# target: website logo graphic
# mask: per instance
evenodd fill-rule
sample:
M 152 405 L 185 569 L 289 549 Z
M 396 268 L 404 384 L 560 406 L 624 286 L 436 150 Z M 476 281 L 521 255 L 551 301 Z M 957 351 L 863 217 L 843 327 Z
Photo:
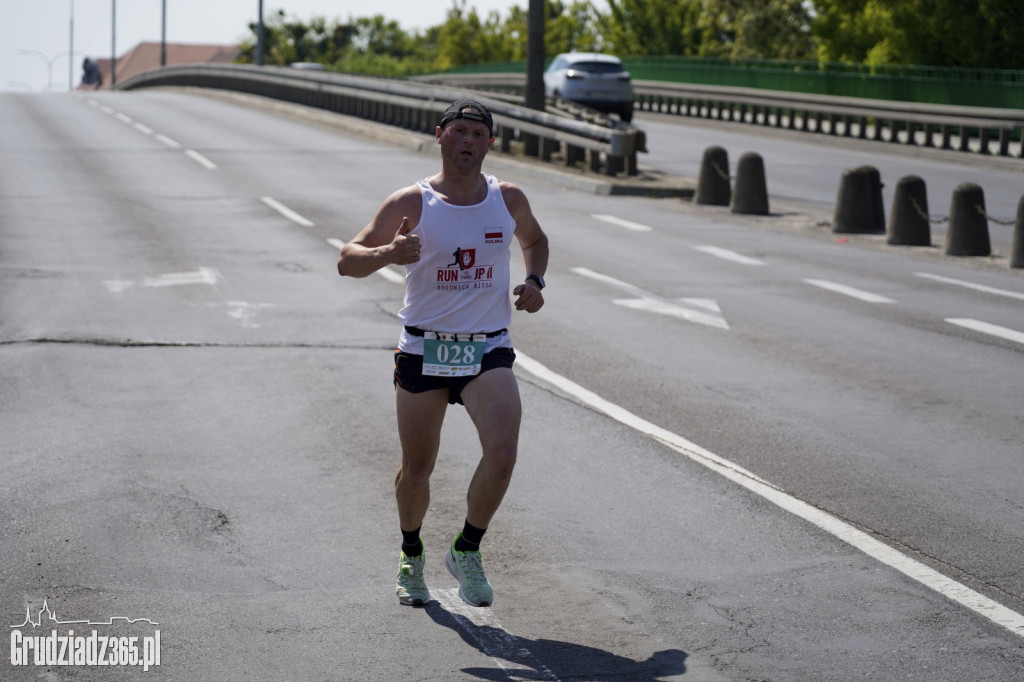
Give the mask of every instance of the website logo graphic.
M 95 628 L 88 634 L 75 634 L 75 630 L 62 628 L 59 633 L 57 626 L 102 626 L 109 627 L 142 623 L 156 627 L 160 624 L 147 618 L 129 618 L 115 615 L 106 621 L 76 620 L 60 620 L 44 600 L 34 620 L 31 611 L 31 606 L 27 606 L 24 623 L 9 626 L 11 630 L 10 645 L 10 664 L 16 666 L 122 666 L 141 667 L 145 673 L 152 667 L 160 666 L 160 629 L 154 629 L 153 635 L 139 636 L 101 635 Z M 50 633 L 43 635 L 25 634 L 20 631 L 24 628 L 36 629 L 50 627 Z

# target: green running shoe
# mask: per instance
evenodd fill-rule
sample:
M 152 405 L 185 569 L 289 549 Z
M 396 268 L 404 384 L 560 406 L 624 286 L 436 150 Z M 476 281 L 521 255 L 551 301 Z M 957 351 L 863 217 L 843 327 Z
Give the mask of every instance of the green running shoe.
M 409 557 L 402 551 L 396 586 L 396 593 L 402 605 L 421 606 L 427 604 L 430 600 L 430 595 L 425 583 L 424 574 L 425 551 L 416 557 Z
M 449 572 L 460 582 L 459 595 L 468 605 L 479 607 L 490 606 L 493 602 L 493 591 L 484 573 L 480 551 L 461 552 L 454 550 L 454 543 L 445 558 L 445 564 Z

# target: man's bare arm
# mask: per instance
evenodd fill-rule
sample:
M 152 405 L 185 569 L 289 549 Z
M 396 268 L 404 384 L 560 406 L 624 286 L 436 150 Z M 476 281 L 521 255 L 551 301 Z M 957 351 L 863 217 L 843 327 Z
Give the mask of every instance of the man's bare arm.
M 418 225 L 422 208 L 420 191 L 413 186 L 399 190 L 386 199 L 368 225 L 342 248 L 337 265 L 339 274 L 343 276 L 365 277 L 390 264 L 405 265 L 418 261 L 421 247 L 419 236 L 408 234 Z

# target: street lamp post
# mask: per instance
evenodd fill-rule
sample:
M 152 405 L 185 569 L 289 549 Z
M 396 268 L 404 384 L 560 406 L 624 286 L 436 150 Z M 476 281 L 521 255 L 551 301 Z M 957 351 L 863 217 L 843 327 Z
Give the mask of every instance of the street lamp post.
M 117 62 L 116 51 L 116 0 L 111 0 L 112 11 L 111 28 L 111 89 L 116 82 L 116 66 Z
M 47 91 L 52 91 L 52 67 L 55 60 L 62 55 L 57 55 L 51 58 L 39 51 L 33 50 L 19 50 L 19 54 L 35 56 L 41 58 L 46 63 L 48 74 Z
M 54 64 L 56 60 L 66 55 L 73 64 L 74 52 L 70 51 L 61 52 L 51 57 L 40 51 L 24 49 L 19 51 L 19 54 L 34 56 L 42 59 L 47 66 L 48 75 L 47 90 L 51 91 L 53 86 L 52 71 Z
M 72 92 L 74 88 L 73 68 L 74 64 L 74 0 L 70 0 L 70 15 L 69 40 L 68 91 Z
M 161 66 L 166 66 L 167 61 L 166 38 L 166 11 L 167 5 L 166 0 L 162 0 L 161 40 L 161 60 L 160 62 Z
M 264 62 L 265 34 L 263 15 L 263 0 L 259 0 L 258 5 L 257 39 L 256 52 L 256 65 L 262 66 Z

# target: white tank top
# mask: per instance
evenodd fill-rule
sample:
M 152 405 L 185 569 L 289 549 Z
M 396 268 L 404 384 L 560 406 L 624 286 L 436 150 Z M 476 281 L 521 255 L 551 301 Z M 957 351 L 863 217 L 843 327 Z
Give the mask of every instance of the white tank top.
M 405 299 L 399 317 L 404 325 L 430 331 L 464 333 L 484 333 L 505 329 L 511 321 L 510 278 L 510 248 L 516 223 L 504 201 L 498 181 L 494 176 L 484 174 L 488 190 L 486 198 L 479 204 L 468 206 L 451 205 L 441 199 L 426 179 L 417 183 L 422 195 L 422 214 L 418 225 L 409 233 L 419 235 L 421 242 L 420 260 L 407 266 Z M 423 337 L 410 334 L 403 329 L 399 342 L 399 349 L 410 353 L 423 354 Z M 512 347 L 509 333 L 487 339 L 487 351 L 500 347 Z

